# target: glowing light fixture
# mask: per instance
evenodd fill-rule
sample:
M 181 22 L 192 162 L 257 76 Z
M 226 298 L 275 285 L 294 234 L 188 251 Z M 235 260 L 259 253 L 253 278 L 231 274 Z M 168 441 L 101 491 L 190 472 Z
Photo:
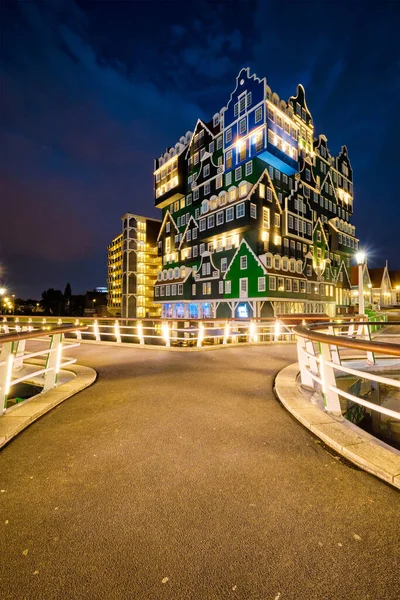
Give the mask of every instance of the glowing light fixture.
M 364 252 L 360 251 L 361 252 L 356 253 L 355 258 L 358 265 L 362 265 L 365 263 L 366 255 Z

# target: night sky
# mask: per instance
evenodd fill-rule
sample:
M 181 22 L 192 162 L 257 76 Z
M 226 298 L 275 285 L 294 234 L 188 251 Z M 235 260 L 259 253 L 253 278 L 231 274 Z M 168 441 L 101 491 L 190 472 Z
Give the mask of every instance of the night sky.
M 121 216 L 127 211 L 155 217 L 162 214 L 153 207 L 153 159 L 194 126 L 198 117 L 209 120 L 227 101 L 240 68 L 248 66 L 285 100 L 295 93 L 297 82 L 305 86 L 308 105 L 313 116 L 316 134 L 325 133 L 331 153 L 337 154 L 342 144 L 347 145 L 355 176 L 355 223 L 360 244 L 369 251 L 369 264 L 400 269 L 400 215 L 399 172 L 400 97 L 399 2 L 315 2 L 254 0 L 234 2 L 169 1 L 113 2 L 33 1 L 3 2 L 1 6 L 2 37 L 0 225 L 0 279 L 19 297 L 39 297 L 48 286 L 63 289 L 69 280 L 74 294 L 106 284 L 106 245 L 121 229 Z

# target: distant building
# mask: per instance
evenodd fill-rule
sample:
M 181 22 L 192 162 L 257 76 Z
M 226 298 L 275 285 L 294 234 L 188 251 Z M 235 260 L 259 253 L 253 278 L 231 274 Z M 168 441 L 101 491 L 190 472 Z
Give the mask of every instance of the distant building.
M 110 315 L 114 317 L 121 317 L 122 291 L 122 232 L 107 246 L 108 253 L 107 268 L 107 279 L 108 291 L 107 310 Z
M 162 316 L 166 318 L 193 317 L 254 317 L 293 313 L 327 313 L 346 312 L 350 304 L 350 263 L 359 246 L 353 223 L 353 174 L 346 145 L 335 155 L 331 154 L 325 134 L 315 135 L 312 116 L 307 105 L 304 88 L 299 84 L 296 93 L 286 102 L 270 89 L 266 80 L 250 74 L 250 69 L 241 69 L 226 105 L 207 122 L 198 119 L 193 133 L 189 131 L 154 162 L 155 207 L 162 209 L 163 220 L 158 240 L 158 248 L 162 263 L 155 289 L 155 298 L 162 306 Z
M 110 316 L 120 317 L 122 313 L 121 311 L 122 301 L 122 255 L 123 235 L 122 233 L 115 237 L 108 246 L 107 280 L 108 282 L 108 293 L 107 310 Z
M 366 264 L 363 265 L 363 286 L 365 303 L 382 308 L 400 305 L 400 271 L 389 271 L 387 261 L 385 267 L 375 268 L 368 268 Z M 351 290 L 351 301 L 352 305 L 358 305 L 358 295 L 359 291 L 358 282 L 358 266 L 352 266 L 350 270 Z
M 157 245 L 157 237 L 160 231 L 161 221 L 133 214 L 127 213 L 122 217 L 123 225 L 122 262 L 122 280 L 121 317 L 128 318 L 160 317 L 160 306 L 154 303 L 154 285 L 157 280 L 157 274 L 161 267 L 161 260 L 158 256 Z
M 372 303 L 378 305 L 382 308 L 387 307 L 392 305 L 392 288 L 388 268 L 387 261 L 385 267 L 379 268 L 369 269 L 369 273 L 372 286 L 371 293 L 372 291 Z
M 359 304 L 359 269 L 358 265 L 350 267 L 351 295 L 351 303 L 354 307 Z M 372 285 L 368 268 L 366 263 L 362 265 L 363 281 L 363 285 L 364 301 L 366 306 L 372 305 Z
M 400 306 L 400 271 L 398 270 L 390 270 L 389 273 L 392 289 L 392 304 L 395 306 Z

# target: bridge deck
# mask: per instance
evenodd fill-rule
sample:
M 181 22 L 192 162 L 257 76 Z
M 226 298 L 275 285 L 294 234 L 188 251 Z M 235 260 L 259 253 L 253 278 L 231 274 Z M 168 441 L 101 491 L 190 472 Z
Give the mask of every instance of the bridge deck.
M 79 363 L 94 367 L 100 375 L 96 384 L 61 405 L 27 429 L 0 453 L 0 513 L 1 596 L 8 599 L 151 600 L 206 600 L 232 598 L 243 600 L 378 599 L 392 600 L 399 598 L 400 530 L 400 494 L 369 475 L 342 464 L 332 456 L 278 404 L 272 393 L 273 377 L 282 367 L 295 360 L 295 346 L 280 345 L 265 347 L 235 347 L 223 351 L 189 354 L 83 345 L 77 352 Z

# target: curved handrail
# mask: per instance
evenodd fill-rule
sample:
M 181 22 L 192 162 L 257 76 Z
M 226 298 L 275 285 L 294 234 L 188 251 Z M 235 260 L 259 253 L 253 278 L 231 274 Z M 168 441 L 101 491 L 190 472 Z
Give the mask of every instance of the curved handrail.
M 32 319 L 32 324 L 42 322 L 44 318 L 47 323 L 56 322 L 61 319 L 72 318 L 78 321 L 92 322 L 96 321 L 100 323 L 103 321 L 138 321 L 143 322 L 148 321 L 161 323 L 166 321 L 173 322 L 178 322 L 197 321 L 202 322 L 207 321 L 224 322 L 228 321 L 233 322 L 243 322 L 244 318 L 223 318 L 205 317 L 201 318 L 187 317 L 170 317 L 166 318 L 158 317 L 116 317 L 112 316 L 100 317 L 81 316 L 73 317 L 63 317 L 48 315 L 43 316 L 39 315 L 7 315 L 6 318 L 15 319 L 24 319 L 19 322 L 24 324 L 28 319 Z M 287 321 L 295 320 L 314 321 L 318 318 L 327 318 L 327 315 L 322 315 L 315 314 L 311 315 L 301 314 L 280 314 L 273 317 L 256 317 L 247 319 L 257 322 L 276 322 L 276 320 Z M 346 315 L 340 315 L 331 318 L 333 323 L 336 319 L 344 322 L 353 321 L 358 323 L 360 319 L 366 319 L 365 315 L 354 314 L 350 316 Z M 378 325 L 382 325 L 381 321 Z
M 337 346 L 353 349 L 384 354 L 389 354 L 400 357 L 400 344 L 395 344 L 371 340 L 355 339 L 337 336 L 320 332 L 315 330 L 330 327 L 339 327 L 344 325 L 338 323 L 327 322 L 306 326 L 297 326 L 292 330 L 297 336 L 321 343 L 326 343 Z M 382 325 L 382 322 L 376 322 L 366 321 L 359 324 L 364 325 Z M 400 325 L 400 322 L 396 321 L 394 322 L 388 322 L 389 325 Z
M 39 335 L 41 336 L 74 332 L 78 330 L 87 330 L 89 326 L 76 326 L 72 324 L 68 326 L 65 326 L 41 329 L 35 329 L 31 331 L 22 331 L 10 333 L 0 334 L 0 344 L 2 343 L 18 341 L 25 339 L 35 338 Z

